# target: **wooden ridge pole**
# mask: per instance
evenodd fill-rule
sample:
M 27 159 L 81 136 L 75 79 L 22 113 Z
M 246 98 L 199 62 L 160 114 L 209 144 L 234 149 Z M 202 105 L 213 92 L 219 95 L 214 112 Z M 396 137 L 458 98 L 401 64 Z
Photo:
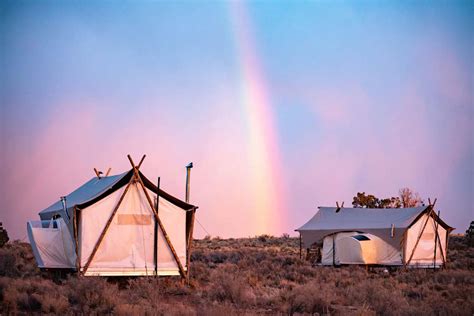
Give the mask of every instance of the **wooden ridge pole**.
M 138 170 L 129 154 L 127 157 L 132 165 L 134 172 L 135 176 L 140 184 L 144 192 L 149 205 L 152 210 L 156 220 L 158 221 L 159 226 L 161 229 L 167 243 L 171 251 L 178 266 L 182 278 L 186 278 L 186 275 L 184 269 L 174 248 L 172 244 L 161 220 L 156 212 L 152 202 L 144 184 L 138 173 Z M 146 155 L 144 155 L 141 161 L 142 162 L 145 156 Z
M 95 246 L 94 247 L 92 252 L 87 261 L 85 266 L 84 267 L 83 274 L 85 275 L 100 245 L 103 240 L 108 229 L 114 217 L 124 198 L 131 184 L 132 184 L 135 177 L 135 174 L 134 174 L 127 185 L 118 202 L 114 209 L 105 226 Z

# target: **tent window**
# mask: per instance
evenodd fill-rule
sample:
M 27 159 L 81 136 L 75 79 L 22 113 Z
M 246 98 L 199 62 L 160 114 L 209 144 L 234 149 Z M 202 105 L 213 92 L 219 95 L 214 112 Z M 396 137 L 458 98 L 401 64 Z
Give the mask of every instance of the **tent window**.
M 351 236 L 355 239 L 359 241 L 365 241 L 370 240 L 367 236 L 363 235 L 354 235 L 356 236 Z

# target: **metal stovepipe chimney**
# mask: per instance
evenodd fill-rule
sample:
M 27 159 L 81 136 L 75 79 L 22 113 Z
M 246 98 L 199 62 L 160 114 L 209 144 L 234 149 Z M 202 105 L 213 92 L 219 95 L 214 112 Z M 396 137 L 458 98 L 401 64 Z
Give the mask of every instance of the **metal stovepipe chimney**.
M 190 180 L 191 168 L 193 167 L 193 163 L 191 161 L 186 167 L 186 192 L 185 199 L 186 203 L 189 203 L 190 187 Z

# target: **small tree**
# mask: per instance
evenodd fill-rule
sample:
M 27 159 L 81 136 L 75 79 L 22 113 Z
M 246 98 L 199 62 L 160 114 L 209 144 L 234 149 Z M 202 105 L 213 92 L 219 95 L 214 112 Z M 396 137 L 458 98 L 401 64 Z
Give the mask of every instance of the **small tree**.
M 469 246 L 474 246 L 474 222 L 473 220 L 470 224 L 470 227 L 466 230 L 466 234 L 465 237 L 467 242 Z
M 3 227 L 1 221 L 0 223 L 0 247 L 3 247 L 9 240 L 8 234 L 6 230 Z
M 381 199 L 378 198 L 373 195 L 368 195 L 364 192 L 358 192 L 356 196 L 354 196 L 352 203 L 354 207 L 359 208 L 399 208 L 401 205 L 400 199 L 398 197 L 394 197 Z
M 402 207 L 406 208 L 409 207 L 415 207 L 420 206 L 423 204 L 423 200 L 420 198 L 419 194 L 406 187 L 399 190 L 399 194 L 401 201 Z
M 353 197 L 353 206 L 357 208 L 387 208 L 414 207 L 422 205 L 423 201 L 420 197 L 418 193 L 414 192 L 408 188 L 403 188 L 399 190 L 399 197 L 382 198 L 378 198 L 370 194 L 368 195 L 364 192 L 358 192 L 356 196 Z

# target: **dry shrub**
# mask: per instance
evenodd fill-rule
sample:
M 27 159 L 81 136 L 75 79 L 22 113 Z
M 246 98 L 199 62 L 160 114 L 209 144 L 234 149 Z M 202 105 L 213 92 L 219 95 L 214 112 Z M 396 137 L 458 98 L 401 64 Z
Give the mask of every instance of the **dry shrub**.
M 127 301 L 126 300 L 127 304 L 136 305 L 142 304 L 144 302 L 152 308 L 156 308 L 159 306 L 161 298 L 161 294 L 159 290 L 158 280 L 155 278 L 136 278 L 129 281 L 128 292 L 129 293 Z
M 0 250 L 0 314 L 85 314 L 154 315 L 207 315 L 301 314 L 369 315 L 376 314 L 399 315 L 474 315 L 474 248 L 468 247 L 464 241 L 453 239 L 448 255 L 450 270 L 419 269 L 399 270 L 383 273 L 376 269 L 366 271 L 364 267 L 348 266 L 340 268 L 313 266 L 309 263 L 299 259 L 299 246 L 297 238 L 262 236 L 256 238 L 196 240 L 192 257 L 190 286 L 186 285 L 177 277 L 145 278 L 109 278 L 79 277 L 72 275 L 68 278 L 52 278 L 37 269 L 29 245 L 21 243 L 10 243 Z
M 120 303 L 118 285 L 108 283 L 104 278 L 96 277 L 84 277 L 78 278 L 73 276 L 69 278 L 65 284 L 67 288 L 67 293 L 70 304 L 74 306 L 75 312 L 86 313 L 84 314 L 96 313 L 105 314 L 113 312 L 116 305 Z
M 409 305 L 407 300 L 397 285 L 397 282 L 393 280 L 391 281 L 384 279 L 365 279 L 347 288 L 345 292 L 345 301 L 346 305 L 354 305 L 358 306 L 366 304 L 379 314 L 388 315 L 398 314 L 400 310 L 405 310 L 409 308 Z
M 15 241 L 5 245 L 4 247 L 0 248 L 0 276 L 5 276 L 14 278 L 31 276 L 39 274 L 39 270 L 36 266 L 31 248 L 29 244 L 18 242 L 20 241 Z
M 0 248 L 0 276 L 5 276 L 14 278 L 15 277 L 19 277 L 21 274 L 19 270 L 16 265 L 16 259 L 15 255 L 10 252 L 6 249 L 2 248 Z
M 282 307 L 282 311 L 290 315 L 295 313 L 324 314 L 328 314 L 332 311 L 330 298 L 332 293 L 326 291 L 319 283 L 312 282 L 302 285 L 298 285 L 293 288 L 289 288 L 282 293 L 282 299 L 285 303 Z
M 57 287 L 52 281 L 38 278 L 26 280 L 3 278 L 0 281 L 0 291 L 3 302 L 3 308 L 7 313 L 20 311 L 25 312 L 60 313 L 66 312 L 69 305 L 66 297 L 61 292 L 61 288 Z
M 212 272 L 210 280 L 211 286 L 208 294 L 211 299 L 223 302 L 227 301 L 240 306 L 248 306 L 255 305 L 256 299 L 255 295 L 252 289 L 239 274 L 237 270 L 237 266 L 232 264 L 225 264 Z

